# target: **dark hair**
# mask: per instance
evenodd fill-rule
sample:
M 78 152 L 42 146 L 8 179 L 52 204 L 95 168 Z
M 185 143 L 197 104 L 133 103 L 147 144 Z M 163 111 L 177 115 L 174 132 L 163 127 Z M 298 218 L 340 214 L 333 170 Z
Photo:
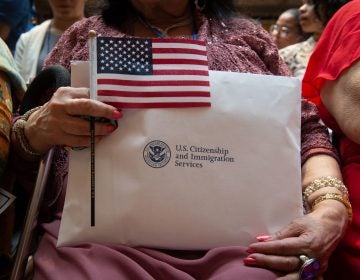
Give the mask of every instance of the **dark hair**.
M 102 12 L 102 16 L 106 24 L 117 27 L 119 27 L 130 17 L 136 13 L 129 0 L 105 0 L 105 4 Z M 199 1 L 202 5 L 205 2 L 204 14 L 209 17 L 213 17 L 217 18 L 224 19 L 231 17 L 235 12 L 235 8 L 234 4 L 232 0 L 201 0 Z
M 340 9 L 342 6 L 351 1 L 352 0 L 311 0 L 314 5 L 314 9 L 317 16 L 320 19 L 324 26 L 325 26 L 338 9 Z
M 283 12 L 282 14 L 284 13 L 288 13 L 292 15 L 295 20 L 296 27 L 298 32 L 299 36 L 301 36 L 302 40 L 306 40 L 309 36 L 310 38 L 311 33 L 307 33 L 302 30 L 302 27 L 300 23 L 300 13 L 298 8 L 292 8 Z
M 302 30 L 302 28 L 300 24 L 300 13 L 298 9 L 296 8 L 293 8 L 289 9 L 283 12 L 282 14 L 287 13 L 291 14 L 295 20 L 296 27 L 298 31 L 299 34 L 302 35 L 304 34 Z

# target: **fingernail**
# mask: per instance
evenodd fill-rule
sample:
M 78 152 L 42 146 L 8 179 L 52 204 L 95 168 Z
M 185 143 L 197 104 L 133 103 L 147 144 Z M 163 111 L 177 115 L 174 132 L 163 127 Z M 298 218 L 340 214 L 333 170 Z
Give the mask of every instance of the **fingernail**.
M 249 254 L 251 254 L 256 253 L 255 249 L 251 248 L 249 248 L 245 251 Z
M 248 257 L 243 260 L 244 264 L 249 265 L 256 265 L 257 262 L 254 258 Z
M 116 128 L 116 127 L 112 125 L 108 125 L 107 127 L 107 131 L 108 133 L 112 133 Z
M 266 241 L 272 238 L 270 237 L 272 236 L 264 235 L 263 236 L 259 236 L 255 238 L 260 242 Z
M 123 115 L 122 112 L 121 112 L 117 110 L 113 111 L 113 119 L 117 120 L 118 119 L 122 118 Z

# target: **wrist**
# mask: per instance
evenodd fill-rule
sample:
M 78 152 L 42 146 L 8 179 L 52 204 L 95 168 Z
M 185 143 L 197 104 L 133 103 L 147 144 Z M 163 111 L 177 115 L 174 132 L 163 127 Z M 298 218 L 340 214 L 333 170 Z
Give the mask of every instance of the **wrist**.
M 311 213 L 309 214 L 319 216 L 322 220 L 326 220 L 334 222 L 340 226 L 338 227 L 344 230 L 345 230 L 347 225 L 350 223 L 349 214 L 347 207 L 341 202 L 337 200 L 333 199 L 327 199 L 320 202 L 313 207 Z
M 305 208 L 307 212 L 313 211 L 317 208 L 324 206 L 330 203 L 337 205 L 341 208 L 334 209 L 341 213 L 341 210 L 346 210 L 346 214 L 348 222 L 351 223 L 352 219 L 352 207 L 349 200 L 349 196 L 347 188 L 341 180 L 335 177 L 330 176 L 326 176 L 314 180 L 304 186 L 303 191 L 303 199 Z
M 43 142 L 44 135 L 41 133 L 39 133 L 38 117 L 41 113 L 42 107 L 38 107 L 38 110 L 34 110 L 28 117 L 25 124 L 24 125 L 24 134 L 26 138 L 27 139 L 32 151 L 39 154 L 43 155 L 49 150 L 53 147 L 53 146 L 44 144 Z
M 353 214 L 351 204 L 347 196 L 341 195 L 343 194 L 333 193 L 327 193 L 322 195 L 315 199 L 314 203 L 312 205 L 312 210 L 316 209 L 316 208 L 321 206 L 321 204 L 325 205 L 325 203 L 328 204 L 332 201 L 331 203 L 337 202 L 338 207 L 332 209 L 334 210 L 339 210 L 336 212 L 344 212 L 340 210 L 346 210 L 346 215 L 344 215 L 348 217 L 348 223 L 351 223 Z M 340 207 L 340 204 L 342 204 L 342 207 Z
M 32 143 L 37 140 L 30 136 L 32 135 L 27 133 L 28 121 L 31 115 L 38 111 L 42 107 L 37 107 L 32 109 L 27 112 L 22 116 L 15 121 L 12 128 L 13 134 L 13 139 L 21 155 L 30 160 L 37 160 L 47 151 L 43 150 L 39 150 L 33 147 Z

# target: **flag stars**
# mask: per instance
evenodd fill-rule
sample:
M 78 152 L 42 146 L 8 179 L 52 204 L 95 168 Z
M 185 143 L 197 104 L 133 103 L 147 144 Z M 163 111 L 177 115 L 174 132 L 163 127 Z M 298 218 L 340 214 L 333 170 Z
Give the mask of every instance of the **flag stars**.
M 99 59 L 98 62 L 98 68 L 100 72 L 105 73 L 134 74 L 138 75 L 144 74 L 149 75 L 152 71 L 152 67 L 151 44 L 149 40 L 145 39 L 135 39 L 129 38 L 124 40 L 123 38 L 106 38 L 103 40 L 98 40 L 98 55 Z

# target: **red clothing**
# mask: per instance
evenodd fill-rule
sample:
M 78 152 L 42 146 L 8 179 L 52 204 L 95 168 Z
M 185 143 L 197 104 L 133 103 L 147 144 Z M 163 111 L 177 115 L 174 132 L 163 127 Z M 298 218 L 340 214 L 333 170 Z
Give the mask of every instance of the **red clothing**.
M 308 64 L 307 70 L 303 80 L 303 96 L 317 104 L 322 118 L 327 125 L 339 134 L 339 148 L 342 165 L 342 173 L 344 181 L 348 188 L 354 214 L 353 222 L 348 229 L 344 238 L 337 249 L 329 264 L 329 271 L 326 279 L 360 279 L 360 145 L 353 142 L 343 134 L 333 118 L 322 103 L 320 97 L 320 92 L 325 82 L 331 80 L 336 80 L 343 72 L 360 59 L 360 1 L 356 0 L 348 3 L 336 13 L 328 24 L 319 41 Z

